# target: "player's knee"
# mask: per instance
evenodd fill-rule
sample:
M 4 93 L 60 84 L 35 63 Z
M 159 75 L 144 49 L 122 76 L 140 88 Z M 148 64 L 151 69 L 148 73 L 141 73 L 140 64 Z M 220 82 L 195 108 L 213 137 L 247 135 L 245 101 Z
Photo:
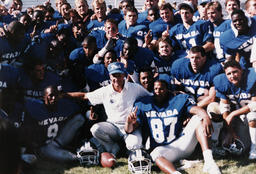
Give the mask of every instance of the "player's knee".
M 250 127 L 256 127 L 256 112 L 249 112 L 247 115 L 247 119 Z
M 138 136 L 131 134 L 129 134 L 125 140 L 126 146 L 127 149 L 130 150 L 138 149 L 142 147 L 142 138 Z
M 221 113 L 220 110 L 219 104 L 217 102 L 213 102 L 209 104 L 207 108 L 207 112 L 212 121 L 216 122 L 220 122 L 223 121 L 223 118 Z
M 90 130 L 92 134 L 94 137 L 98 137 L 98 135 L 99 135 L 101 131 L 100 132 L 101 128 L 99 124 L 94 124 L 91 128 Z

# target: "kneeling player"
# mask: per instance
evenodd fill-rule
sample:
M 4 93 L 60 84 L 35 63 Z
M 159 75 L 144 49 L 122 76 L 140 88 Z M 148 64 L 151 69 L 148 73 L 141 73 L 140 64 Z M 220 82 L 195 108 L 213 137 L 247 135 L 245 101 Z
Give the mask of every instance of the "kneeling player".
M 193 152 L 198 142 L 200 143 L 202 149 L 205 162 L 204 167 L 205 172 L 218 174 L 221 173 L 213 158 L 212 153 L 208 146 L 208 142 L 207 138 L 211 135 L 212 127 L 209 117 L 205 111 L 201 108 L 196 106 L 195 102 L 188 94 L 181 94 L 174 97 L 169 91 L 167 81 L 159 80 L 154 83 L 154 96 L 145 97 L 135 103 L 135 110 L 128 115 L 125 127 L 126 132 L 131 133 L 139 127 L 143 127 L 144 132 L 149 132 L 151 156 L 153 160 L 162 171 L 166 173 L 179 173 L 172 163 L 177 160 L 187 157 Z M 183 121 L 187 119 L 189 114 L 195 115 L 190 120 L 184 130 L 182 130 Z

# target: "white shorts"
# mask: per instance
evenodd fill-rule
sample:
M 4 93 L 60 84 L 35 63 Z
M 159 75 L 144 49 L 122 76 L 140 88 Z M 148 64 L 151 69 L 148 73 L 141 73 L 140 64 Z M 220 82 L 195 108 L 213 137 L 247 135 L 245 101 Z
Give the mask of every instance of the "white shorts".
M 186 157 L 190 155 L 194 150 L 198 142 L 197 138 L 196 137 L 196 129 L 201 122 L 202 118 L 196 115 L 194 116 L 193 116 L 187 125 L 184 129 L 181 136 L 178 139 L 171 143 L 167 145 L 161 146 L 156 147 L 150 154 L 154 162 L 158 157 L 163 157 L 167 159 L 168 161 L 173 162 Z

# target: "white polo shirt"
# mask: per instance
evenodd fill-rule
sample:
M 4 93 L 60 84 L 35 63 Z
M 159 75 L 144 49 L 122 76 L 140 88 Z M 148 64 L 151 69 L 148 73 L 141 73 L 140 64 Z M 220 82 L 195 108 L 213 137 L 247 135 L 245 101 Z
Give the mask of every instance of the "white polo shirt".
M 134 102 L 140 97 L 144 96 L 151 95 L 149 92 L 140 85 L 136 83 L 125 82 L 123 90 L 119 93 L 114 90 L 112 84 L 106 86 L 98 89 L 92 92 L 90 92 L 86 94 L 88 98 L 92 105 L 101 104 L 103 104 L 107 115 L 108 116 L 107 121 L 111 122 L 115 124 L 124 125 L 127 117 L 132 110 Z

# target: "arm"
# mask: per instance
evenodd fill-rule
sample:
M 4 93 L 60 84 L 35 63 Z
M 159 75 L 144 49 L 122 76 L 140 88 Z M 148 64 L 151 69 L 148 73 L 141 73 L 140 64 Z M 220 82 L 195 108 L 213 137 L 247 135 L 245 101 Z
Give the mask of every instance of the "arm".
M 204 132 L 205 136 L 209 137 L 211 134 L 213 130 L 213 129 L 210 118 L 204 109 L 201 108 L 197 106 L 193 106 L 192 108 L 191 106 L 190 112 L 189 110 L 190 114 L 201 116 L 200 117 L 204 120 L 202 120 Z
M 224 99 L 220 99 L 220 111 L 223 117 L 223 119 L 226 119 L 230 112 L 230 104 L 228 100 Z
M 134 131 L 138 126 L 139 128 L 139 123 L 137 121 L 137 113 L 138 107 L 136 106 L 135 110 L 131 112 L 128 116 L 126 120 L 125 126 L 124 130 L 125 128 L 126 133 L 130 133 Z
M 213 42 L 208 42 L 210 41 L 206 42 L 202 47 L 206 50 L 204 51 L 207 52 L 212 51 L 215 47 Z
M 64 96 L 70 97 L 73 98 L 77 98 L 83 100 L 87 100 L 88 99 L 86 93 L 84 92 L 67 92 L 69 93 L 65 93 Z
M 197 104 L 197 106 L 204 108 L 208 106 L 210 103 L 215 101 L 215 98 L 216 92 L 214 87 L 211 87 L 209 90 L 208 95 L 204 96 L 203 97 Z

